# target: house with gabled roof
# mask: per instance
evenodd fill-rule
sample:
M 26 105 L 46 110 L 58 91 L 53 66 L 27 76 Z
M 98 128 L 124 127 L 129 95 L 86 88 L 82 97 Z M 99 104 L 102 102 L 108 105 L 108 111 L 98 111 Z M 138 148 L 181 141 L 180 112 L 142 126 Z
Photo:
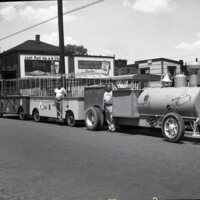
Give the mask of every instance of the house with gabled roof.
M 4 52 L 0 53 L 0 78 L 5 79 L 20 78 L 34 76 L 41 76 L 60 75 L 59 52 L 59 47 L 40 41 L 40 36 L 36 34 L 35 40 L 28 40 Z M 76 74 L 80 74 L 80 76 L 94 77 L 94 74 L 96 74 L 103 77 L 108 76 L 114 76 L 114 56 L 107 56 L 85 55 L 73 55 L 66 51 L 65 54 L 65 74 L 69 74 L 71 73 Z
M 0 73 L 1 78 L 8 79 L 16 78 L 20 77 L 21 72 L 20 65 L 20 55 L 24 54 L 25 55 L 51 55 L 59 55 L 59 48 L 56 46 L 40 41 L 40 36 L 38 35 L 36 35 L 35 40 L 28 40 L 8 50 L 1 53 L 0 56 Z

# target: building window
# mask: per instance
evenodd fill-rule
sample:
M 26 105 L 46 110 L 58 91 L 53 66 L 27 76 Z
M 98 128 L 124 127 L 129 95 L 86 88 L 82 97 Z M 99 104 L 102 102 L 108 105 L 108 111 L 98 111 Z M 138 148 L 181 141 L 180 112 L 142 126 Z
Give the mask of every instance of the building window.
M 176 74 L 176 66 L 167 66 L 167 71 L 173 78 Z
M 140 74 L 149 74 L 150 72 L 150 68 L 148 67 L 149 68 L 144 68 L 140 69 Z

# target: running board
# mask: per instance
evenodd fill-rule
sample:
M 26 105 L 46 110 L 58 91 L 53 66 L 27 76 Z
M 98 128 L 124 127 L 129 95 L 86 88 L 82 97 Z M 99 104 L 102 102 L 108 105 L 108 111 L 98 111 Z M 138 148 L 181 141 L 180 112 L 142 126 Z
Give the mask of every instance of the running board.
M 198 132 L 194 133 L 193 131 L 185 131 L 185 134 L 183 135 L 195 138 L 200 139 L 200 133 Z

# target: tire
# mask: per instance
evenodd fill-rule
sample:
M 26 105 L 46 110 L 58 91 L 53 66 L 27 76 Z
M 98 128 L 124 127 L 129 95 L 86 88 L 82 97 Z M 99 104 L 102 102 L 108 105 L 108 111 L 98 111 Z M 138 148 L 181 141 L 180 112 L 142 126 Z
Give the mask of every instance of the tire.
M 3 113 L 0 113 L 0 118 L 2 118 L 3 117 Z
M 21 106 L 19 109 L 18 115 L 19 113 L 19 119 L 21 120 L 25 120 L 26 119 L 26 115 L 24 114 L 24 110 Z
M 39 116 L 39 111 L 36 109 L 34 109 L 33 113 L 33 117 L 35 122 L 39 122 L 41 119 L 40 114 Z
M 183 137 L 184 135 L 185 127 L 184 122 L 180 115 L 176 113 L 168 113 L 164 118 L 162 122 L 162 133 L 165 139 L 169 142 L 176 143 L 180 141 Z
M 73 127 L 76 125 L 76 121 L 74 117 L 74 115 L 72 111 L 68 111 L 66 114 L 66 122 L 68 126 Z
M 99 129 L 101 125 L 101 121 L 100 112 L 99 108 L 94 107 L 90 107 L 86 112 L 85 120 L 85 124 L 88 130 L 97 130 Z

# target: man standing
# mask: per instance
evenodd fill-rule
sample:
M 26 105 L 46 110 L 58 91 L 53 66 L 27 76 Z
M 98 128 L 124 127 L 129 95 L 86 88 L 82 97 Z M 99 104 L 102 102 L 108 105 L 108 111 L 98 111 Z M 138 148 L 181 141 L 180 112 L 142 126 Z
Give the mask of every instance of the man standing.
M 64 88 L 63 86 L 62 88 L 61 80 L 58 81 L 58 85 L 57 87 L 54 91 L 55 105 L 56 105 L 57 113 L 57 117 L 59 121 L 62 121 L 62 101 L 67 94 L 65 89 Z
M 107 84 L 106 87 L 106 91 L 104 92 L 103 101 L 103 105 L 105 113 L 106 120 L 108 124 L 109 131 L 113 132 L 115 131 L 115 127 L 113 123 L 112 110 L 112 102 L 113 104 L 112 100 L 113 100 L 112 88 L 111 84 Z

